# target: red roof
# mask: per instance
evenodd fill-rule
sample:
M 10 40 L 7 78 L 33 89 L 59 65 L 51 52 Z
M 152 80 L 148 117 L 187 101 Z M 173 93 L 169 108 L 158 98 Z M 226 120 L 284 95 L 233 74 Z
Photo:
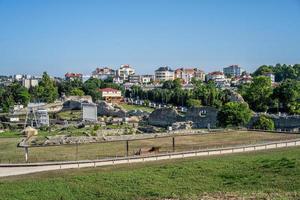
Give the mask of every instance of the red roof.
M 99 89 L 99 91 L 104 92 L 117 92 L 121 91 L 113 88 L 101 88 L 103 89 Z
M 66 72 L 65 77 L 71 78 L 69 77 L 80 77 L 78 78 L 82 77 L 82 74 L 78 73 L 67 73 Z
M 224 75 L 223 72 L 217 71 L 209 73 L 209 75 Z

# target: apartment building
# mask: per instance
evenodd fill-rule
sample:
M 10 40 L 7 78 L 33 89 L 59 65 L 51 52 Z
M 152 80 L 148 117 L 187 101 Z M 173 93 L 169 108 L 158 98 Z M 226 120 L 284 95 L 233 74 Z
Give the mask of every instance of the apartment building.
M 109 78 L 114 78 L 116 75 L 116 71 L 113 69 L 109 67 L 102 67 L 100 68 L 96 68 L 92 73 L 92 77 L 97 78 L 103 80 L 105 80 Z
M 205 81 L 205 75 L 204 71 L 201 70 L 196 68 L 179 68 L 175 70 L 175 78 L 178 78 L 183 80 L 183 82 L 188 84 L 189 83 L 192 81 L 192 78 L 196 78 L 194 79 Z
M 237 65 L 233 65 L 223 68 L 223 72 L 226 76 L 231 77 L 241 76 L 242 74 L 245 70 L 244 70 L 240 67 Z
M 136 74 L 135 73 L 135 69 L 131 67 L 129 67 L 131 66 L 127 64 L 125 65 L 120 65 L 122 66 L 118 69 L 116 74 L 118 79 L 121 81 L 119 82 L 125 82 L 129 80 L 129 76 L 132 75 Z
M 162 67 L 158 68 L 155 72 L 155 81 L 162 82 L 160 81 L 174 80 L 175 76 L 174 72 L 170 67 L 166 66 L 167 67 Z

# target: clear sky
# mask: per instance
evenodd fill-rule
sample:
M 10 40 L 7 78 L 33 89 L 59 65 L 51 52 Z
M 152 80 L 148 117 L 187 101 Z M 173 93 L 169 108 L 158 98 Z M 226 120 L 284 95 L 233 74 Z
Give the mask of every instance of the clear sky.
M 0 0 L 0 74 L 13 74 L 18 73 L 39 74 L 46 70 L 53 75 L 63 75 L 66 71 L 88 73 L 100 66 L 111 66 L 115 69 L 122 64 L 131 64 L 140 74 L 151 73 L 158 67 L 167 65 L 173 68 L 182 67 L 198 67 L 207 71 L 217 70 L 231 64 L 238 64 L 249 71 L 253 71 L 258 65 L 267 64 L 285 63 L 289 64 L 300 63 L 300 0 L 105 0 L 25 0 Z

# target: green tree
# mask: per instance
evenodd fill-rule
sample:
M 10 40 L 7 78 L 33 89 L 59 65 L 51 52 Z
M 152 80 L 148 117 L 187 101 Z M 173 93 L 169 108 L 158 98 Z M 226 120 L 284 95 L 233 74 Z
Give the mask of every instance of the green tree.
M 85 92 L 84 94 L 84 91 L 78 88 L 74 88 L 70 91 L 70 95 L 77 96 L 84 96 Z
M 287 79 L 281 83 L 278 87 L 274 89 L 274 98 L 278 100 L 280 109 L 281 111 L 286 112 L 292 114 L 300 114 L 300 81 L 288 79 Z
M 229 102 L 225 104 L 218 113 L 217 118 L 220 126 L 226 127 L 229 126 L 244 126 L 249 122 L 252 115 L 252 111 L 249 109 L 248 105 L 244 103 L 233 102 Z
M 252 110 L 259 112 L 264 112 L 268 110 L 269 106 L 271 103 L 271 96 L 273 91 L 271 82 L 270 78 L 262 76 L 259 76 L 254 78 L 252 83 L 248 87 L 244 88 L 246 90 L 241 93 L 246 102 L 247 102 Z
M 93 99 L 94 101 L 99 100 L 100 100 L 101 96 L 101 94 L 99 90 L 100 89 L 102 85 L 102 81 L 98 79 L 94 78 L 90 78 L 90 79 L 86 81 L 83 85 L 83 92 L 84 90 L 85 94 L 90 95 Z
M 201 101 L 197 99 L 188 99 L 187 102 L 187 106 L 191 108 L 192 107 L 201 107 Z
M 274 121 L 271 119 L 265 116 L 266 115 L 261 115 L 258 119 L 258 120 L 253 123 L 253 127 L 254 129 L 267 130 L 274 130 L 275 128 Z
M 28 91 L 28 89 L 23 86 L 18 82 L 13 82 L 12 84 L 8 86 L 1 89 L 0 92 L 0 108 L 1 106 L 4 112 L 8 112 L 10 107 L 11 107 L 15 104 L 21 104 L 25 106 L 29 103 L 30 99 L 30 95 Z
M 265 74 L 266 73 L 273 73 L 274 67 L 272 66 L 263 65 L 259 67 L 253 74 L 253 76 L 260 76 Z
M 38 101 L 42 101 L 44 102 L 51 103 L 55 101 L 58 97 L 58 88 L 56 85 L 55 81 L 51 79 L 49 75 L 45 72 L 44 71 L 42 78 L 42 80 L 40 81 L 38 86 L 33 89 L 33 98 Z

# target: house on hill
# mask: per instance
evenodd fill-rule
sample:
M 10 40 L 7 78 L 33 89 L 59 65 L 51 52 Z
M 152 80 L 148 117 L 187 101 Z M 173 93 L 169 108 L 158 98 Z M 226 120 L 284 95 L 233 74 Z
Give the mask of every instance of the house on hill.
M 110 103 L 120 103 L 123 99 L 121 91 L 116 89 L 110 88 L 103 88 L 98 90 L 101 92 L 101 98 L 107 102 Z

